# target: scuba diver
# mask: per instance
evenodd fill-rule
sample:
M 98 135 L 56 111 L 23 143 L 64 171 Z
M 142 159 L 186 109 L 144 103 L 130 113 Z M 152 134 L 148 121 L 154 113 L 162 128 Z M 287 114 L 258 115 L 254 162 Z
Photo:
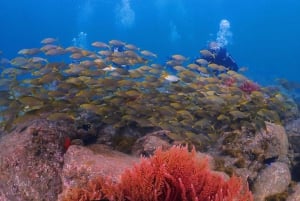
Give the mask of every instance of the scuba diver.
M 214 63 L 220 65 L 221 65 L 229 69 L 229 70 L 238 71 L 239 68 L 237 64 L 230 54 L 227 51 L 226 47 L 221 45 L 218 43 L 214 41 L 209 43 L 208 50 L 211 54 L 202 54 L 202 58 L 206 60 L 210 63 Z
M 207 50 L 203 50 L 205 51 L 203 52 L 207 54 L 202 54 L 202 58 L 209 62 L 210 63 L 214 63 L 218 65 L 221 65 L 229 69 L 229 70 L 238 71 L 239 69 L 238 65 L 232 57 L 227 51 L 226 47 L 229 42 L 231 38 L 232 34 L 230 30 L 230 22 L 226 19 L 222 19 L 220 22 L 219 27 L 219 31 L 218 29 L 216 40 L 209 43 Z

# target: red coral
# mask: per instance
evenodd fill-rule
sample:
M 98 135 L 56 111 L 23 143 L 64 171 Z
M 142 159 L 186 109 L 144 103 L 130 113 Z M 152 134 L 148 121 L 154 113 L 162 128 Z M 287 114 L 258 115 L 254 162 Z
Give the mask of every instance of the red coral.
M 247 187 L 243 186 L 241 181 L 238 177 L 233 177 L 227 181 L 218 174 L 212 172 L 208 167 L 207 160 L 197 158 L 195 149 L 189 153 L 186 147 L 174 147 L 167 151 L 158 150 L 152 158 L 148 159 L 144 159 L 140 165 L 135 167 L 133 170 L 129 170 L 123 174 L 120 185 L 120 189 L 123 189 L 124 196 L 130 200 L 138 200 L 151 201 L 155 200 L 160 201 L 164 200 L 173 201 L 179 200 L 210 201 L 228 200 L 226 201 L 238 200 L 243 201 L 252 199 Z M 244 197 L 244 192 L 247 196 Z
M 253 82 L 247 80 L 243 82 L 239 87 L 241 90 L 249 94 L 250 94 L 254 91 L 256 91 L 260 90 L 260 86 L 257 84 Z
M 236 83 L 236 79 L 234 77 L 230 77 L 226 79 L 225 78 L 224 85 L 229 87 L 235 84 Z
M 67 151 L 67 150 L 71 144 L 71 141 L 70 136 L 69 138 L 68 136 L 64 138 L 64 141 L 63 146 L 65 151 Z
M 90 200 L 85 198 L 116 200 L 125 201 L 137 201 L 141 200 L 146 201 L 234 201 L 252 201 L 253 199 L 247 185 L 244 185 L 241 179 L 234 176 L 227 180 L 219 174 L 213 172 L 209 169 L 207 160 L 199 159 L 196 154 L 196 151 L 189 152 L 186 147 L 173 147 L 167 151 L 157 150 L 154 156 L 148 159 L 143 159 L 141 163 L 135 166 L 132 170 L 128 170 L 123 173 L 120 182 L 116 185 L 100 179 L 94 182 L 88 189 L 73 191 L 72 200 Z

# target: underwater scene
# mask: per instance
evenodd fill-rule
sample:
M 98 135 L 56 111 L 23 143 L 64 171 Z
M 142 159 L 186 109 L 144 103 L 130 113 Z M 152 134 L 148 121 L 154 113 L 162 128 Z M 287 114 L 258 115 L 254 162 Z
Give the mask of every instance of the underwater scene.
M 0 201 L 182 201 L 300 201 L 300 86 L 298 53 L 300 29 L 297 25 L 300 20 L 300 2 L 293 0 L 282 1 L 192 0 L 154 0 L 150 1 L 134 0 L 49 0 L 7 1 L 0 1 L 0 22 L 2 26 L 0 39 Z

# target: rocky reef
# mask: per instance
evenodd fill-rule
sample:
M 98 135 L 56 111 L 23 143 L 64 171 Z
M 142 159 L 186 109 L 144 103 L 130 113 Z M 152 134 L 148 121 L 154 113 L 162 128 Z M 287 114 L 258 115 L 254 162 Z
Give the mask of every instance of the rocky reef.
M 71 133 L 67 123 L 55 123 L 44 120 L 35 120 L 19 126 L 13 132 L 1 136 L 0 144 L 3 149 L 0 154 L 1 165 L 0 189 L 1 200 L 7 201 L 20 200 L 64 200 L 72 188 L 91 188 L 90 183 L 96 179 L 103 178 L 112 183 L 119 182 L 122 174 L 145 160 L 136 155 L 153 156 L 158 147 L 164 150 L 174 149 L 178 142 L 169 139 L 170 131 L 163 130 L 148 133 L 134 142 L 130 154 L 121 153 L 107 144 L 95 143 L 86 144 L 80 139 L 73 139 L 70 146 L 66 149 L 64 145 L 66 137 Z M 297 200 L 298 192 L 296 183 L 298 178 L 293 172 L 294 165 L 297 158 L 292 158 L 289 148 L 288 138 L 284 128 L 278 125 L 267 123 L 267 130 L 259 132 L 254 136 L 250 136 L 234 133 L 234 140 L 228 141 L 228 137 L 232 137 L 232 133 L 226 133 L 219 139 L 215 145 L 210 147 L 206 153 L 197 152 L 197 157 L 207 161 L 211 170 L 218 171 L 222 178 L 227 178 L 234 175 L 240 177 L 244 182 L 249 183 L 249 187 L 253 194 L 255 200 L 276 200 L 274 196 L 283 197 L 282 199 Z M 100 131 L 107 130 L 106 135 L 119 135 L 107 127 L 102 127 Z M 126 131 L 126 135 L 136 132 L 132 127 Z M 99 134 L 99 138 L 104 137 Z
M 299 184 L 300 144 L 299 111 L 297 105 L 291 96 L 282 92 L 280 86 L 261 86 L 239 73 L 222 66 L 199 59 L 192 61 L 181 55 L 172 55 L 165 64 L 155 64 L 156 54 L 118 40 L 112 40 L 107 43 L 94 42 L 91 49 L 84 49 L 76 47 L 63 47 L 50 38 L 39 48 L 21 49 L 18 56 L 1 65 L 0 98 L 1 105 L 0 110 L 0 201 L 49 200 L 89 200 L 94 199 L 115 200 L 137 200 L 138 196 L 146 196 L 144 200 L 163 200 L 164 196 L 172 200 L 221 200 L 261 201 L 282 200 L 296 201 L 299 197 Z M 145 182 L 149 185 L 140 191 L 131 191 L 140 182 Z M 149 176 L 144 168 L 155 171 Z M 155 163 L 156 158 L 160 158 L 160 163 Z M 128 174 L 135 178 L 129 181 Z M 197 182 L 190 178 L 198 178 Z M 135 171 L 141 175 L 134 175 Z M 206 186 L 211 186 L 207 191 Z

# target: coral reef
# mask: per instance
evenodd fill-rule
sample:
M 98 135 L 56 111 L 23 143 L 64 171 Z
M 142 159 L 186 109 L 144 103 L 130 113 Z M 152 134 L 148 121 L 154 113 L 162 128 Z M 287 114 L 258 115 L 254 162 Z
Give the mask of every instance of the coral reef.
M 62 200 L 160 200 L 243 201 L 252 200 L 252 195 L 243 181 L 247 179 L 256 197 L 273 199 L 286 192 L 290 181 L 299 180 L 299 134 L 298 121 L 289 123 L 300 116 L 298 107 L 290 95 L 284 94 L 279 87 L 266 87 L 253 82 L 239 72 L 228 70 L 223 66 L 200 59 L 193 61 L 181 55 L 174 55 L 164 64 L 156 64 L 156 54 L 117 40 L 112 40 L 107 43 L 94 42 L 91 49 L 75 47 L 63 47 L 54 39 L 47 39 L 41 47 L 22 50 L 4 66 L 0 66 L 3 81 L 0 85 L 1 89 L 0 148 L 0 200 L 55 200 L 60 192 Z M 230 174 L 231 178 L 211 170 L 206 159 L 199 157 L 195 150 L 205 152 L 215 159 L 215 170 L 220 170 Z M 279 188 L 280 182 L 269 182 L 282 177 L 282 166 L 278 166 L 278 161 L 289 167 L 284 169 L 286 177 L 283 187 Z M 138 158 L 131 155 L 151 156 L 154 152 L 152 157 L 142 159 L 141 163 L 130 170 Z M 268 187 L 268 192 L 255 190 L 256 181 L 262 181 L 259 185 Z M 297 87 L 281 80 L 281 86 L 286 89 Z M 268 167 L 272 167 L 273 177 L 265 177 Z M 187 147 L 174 147 L 167 151 L 162 151 L 178 144 L 186 144 Z M 288 178 L 290 171 L 290 160 L 292 165 L 291 179 Z M 290 145 L 286 136 L 284 125 L 287 129 Z M 289 156 L 289 147 L 292 147 L 292 157 Z M 188 153 L 188 147 L 192 147 L 196 149 Z M 123 51 L 113 51 L 117 47 Z M 116 149 L 124 154 L 115 153 Z M 162 150 L 155 151 L 158 146 Z M 234 175 L 242 176 L 242 180 Z M 30 121 L 36 122 L 31 126 Z
M 109 178 L 105 178 L 101 177 L 90 181 L 86 187 L 71 188 L 62 200 L 64 201 L 89 200 L 118 200 L 123 201 L 128 200 L 135 201 L 139 200 L 148 201 L 160 201 L 164 200 L 171 201 L 181 200 L 186 201 L 230 201 L 234 200 L 241 201 L 253 201 L 252 195 L 247 186 L 240 178 L 233 176 L 228 179 L 219 173 L 210 170 L 206 159 L 199 158 L 194 148 L 190 153 L 186 147 L 174 146 L 167 151 L 163 151 L 159 148 L 152 157 L 143 159 L 141 163 L 136 165 L 133 169 L 126 170 L 122 175 L 120 181 L 116 183 L 112 182 Z

